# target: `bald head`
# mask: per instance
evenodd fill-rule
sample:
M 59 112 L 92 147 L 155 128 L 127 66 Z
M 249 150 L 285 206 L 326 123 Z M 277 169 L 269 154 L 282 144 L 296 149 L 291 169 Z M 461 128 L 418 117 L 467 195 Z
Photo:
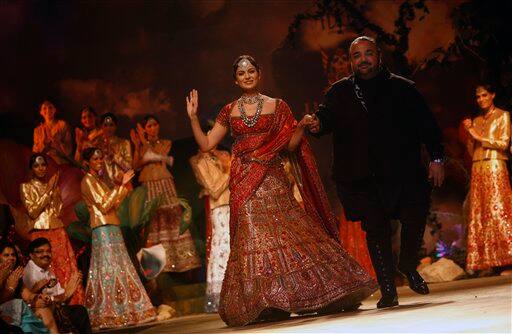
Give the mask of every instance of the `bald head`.
M 380 70 L 380 51 L 374 39 L 367 36 L 360 36 L 351 43 L 349 51 L 351 67 L 355 75 L 363 79 L 370 79 L 376 76 Z

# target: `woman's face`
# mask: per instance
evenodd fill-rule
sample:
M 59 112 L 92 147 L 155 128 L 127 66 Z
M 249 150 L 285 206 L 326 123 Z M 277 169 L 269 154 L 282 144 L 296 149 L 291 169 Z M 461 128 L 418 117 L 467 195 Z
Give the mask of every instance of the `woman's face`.
M 87 110 L 84 110 L 81 114 L 81 123 L 85 129 L 93 129 L 96 125 L 96 117 L 94 114 Z
M 260 80 L 260 74 L 256 67 L 247 60 L 242 59 L 239 63 L 239 65 L 236 71 L 235 78 L 235 82 L 242 90 L 247 91 L 254 91 L 258 85 Z
M 50 103 L 45 103 L 41 106 L 40 110 L 40 114 L 44 119 L 44 120 L 48 122 L 54 120 L 56 112 L 56 109 L 54 105 Z
M 110 137 L 114 136 L 117 130 L 117 126 L 115 122 L 112 120 L 109 121 L 105 120 L 102 125 L 102 130 L 104 134 L 108 137 Z
M 487 90 L 483 87 L 477 87 L 476 92 L 476 99 L 477 103 L 482 110 L 488 110 L 493 104 L 494 99 L 495 97 L 495 93 L 492 93 Z
M 145 126 L 145 130 L 148 136 L 151 137 L 157 137 L 159 133 L 159 123 L 154 119 L 150 118 L 147 122 Z
M 14 249 L 10 247 L 6 247 L 0 255 L 0 259 L 1 263 L 6 263 L 6 262 L 10 264 L 11 268 L 12 270 L 12 268 L 16 262 L 16 253 Z
M 32 170 L 36 177 L 41 179 L 45 177 L 47 173 L 47 163 L 43 159 L 38 157 L 32 166 Z
M 89 168 L 94 171 L 96 172 L 100 172 L 103 169 L 104 163 L 103 153 L 100 151 L 99 153 L 95 154 L 90 158 L 89 163 Z

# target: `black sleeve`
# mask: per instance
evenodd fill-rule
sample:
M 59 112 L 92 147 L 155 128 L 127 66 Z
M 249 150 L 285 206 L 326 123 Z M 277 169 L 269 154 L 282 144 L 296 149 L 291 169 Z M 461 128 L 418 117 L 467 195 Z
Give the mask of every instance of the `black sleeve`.
M 333 85 L 329 90 L 324 97 L 324 103 L 320 104 L 316 113 L 316 114 L 320 121 L 320 131 L 317 133 L 311 133 L 313 136 L 318 137 L 331 133 L 333 130 L 334 116 L 334 112 L 336 111 L 338 103 L 337 98 L 335 92 L 335 88 Z
M 418 123 L 419 134 L 421 142 L 425 145 L 431 160 L 440 159 L 444 159 L 444 149 L 442 143 L 442 132 L 436 120 L 425 99 L 412 83 L 408 88 L 408 93 L 410 101 L 411 111 L 416 113 L 415 117 Z

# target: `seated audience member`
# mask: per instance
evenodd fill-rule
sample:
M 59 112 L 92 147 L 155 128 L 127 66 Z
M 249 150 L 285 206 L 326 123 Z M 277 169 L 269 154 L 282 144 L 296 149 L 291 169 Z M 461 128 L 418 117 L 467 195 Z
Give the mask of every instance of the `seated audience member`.
M 63 288 L 50 267 L 52 255 L 52 250 L 49 241 L 45 238 L 37 238 L 30 243 L 28 248 L 30 260 L 24 270 L 23 281 L 26 286 L 34 293 L 39 294 L 35 300 L 42 299 L 47 306 L 37 310 L 37 312 L 52 312 L 60 332 L 92 333 L 89 318 L 86 308 L 80 305 L 68 305 L 69 300 L 81 282 L 81 273 L 75 273 Z
M 35 316 L 31 309 L 24 301 L 32 301 L 35 295 L 23 286 L 22 280 L 23 268 L 20 264 L 20 261 L 16 247 L 12 244 L 7 242 L 1 242 L 0 248 L 0 333 L 28 333 L 45 334 L 50 332 L 39 318 Z M 54 317 L 50 314 L 50 318 L 47 322 L 52 323 Z

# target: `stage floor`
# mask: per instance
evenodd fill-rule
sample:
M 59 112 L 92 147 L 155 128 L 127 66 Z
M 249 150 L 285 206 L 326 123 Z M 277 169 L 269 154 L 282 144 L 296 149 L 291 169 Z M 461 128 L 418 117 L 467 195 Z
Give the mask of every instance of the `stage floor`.
M 99 333 L 143 333 L 147 334 L 168 333 L 184 333 L 188 334 L 203 333 L 231 333 L 235 332 L 246 333 L 491 333 L 512 333 L 512 276 L 474 279 L 445 283 L 431 284 L 431 294 L 424 296 L 415 294 L 409 289 L 404 287 L 399 289 L 400 299 L 400 307 L 378 311 L 375 307 L 378 294 L 366 300 L 358 311 L 325 316 L 297 316 L 285 321 L 269 323 L 262 323 L 241 328 L 227 328 L 218 315 L 195 315 L 173 319 L 166 322 L 148 326 L 112 331 L 103 331 Z

